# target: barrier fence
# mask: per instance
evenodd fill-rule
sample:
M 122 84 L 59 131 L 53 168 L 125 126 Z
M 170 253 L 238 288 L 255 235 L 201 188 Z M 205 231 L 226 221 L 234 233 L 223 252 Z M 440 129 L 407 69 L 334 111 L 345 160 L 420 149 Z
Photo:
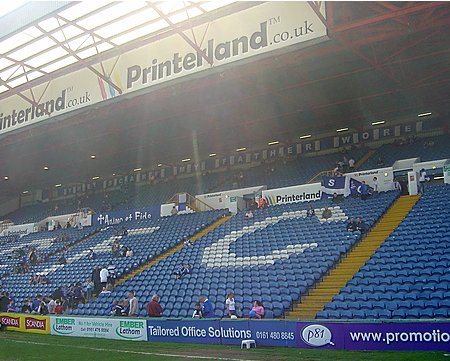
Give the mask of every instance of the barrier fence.
M 122 340 L 193 343 L 200 344 L 215 344 L 238 345 L 245 339 L 254 339 L 258 346 L 282 346 L 286 347 L 365 350 L 450 350 L 450 322 L 439 321 L 413 322 L 305 322 L 282 320 L 271 320 L 161 319 L 146 319 L 55 316 L 41 316 L 25 314 L 1 313 L 0 322 L 8 330 L 57 335 L 100 338 Z

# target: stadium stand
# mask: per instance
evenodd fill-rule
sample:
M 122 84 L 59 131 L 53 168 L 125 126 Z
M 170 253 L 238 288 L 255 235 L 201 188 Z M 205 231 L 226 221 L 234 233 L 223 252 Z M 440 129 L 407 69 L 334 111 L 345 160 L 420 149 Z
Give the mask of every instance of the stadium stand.
M 415 319 L 448 318 L 450 314 L 450 279 L 448 275 L 448 269 L 450 265 L 450 254 L 448 248 L 450 229 L 448 222 L 450 198 L 450 185 L 437 185 L 430 187 L 400 224 L 389 236 L 378 249 L 331 302 L 324 306 L 324 310 L 317 313 L 316 318 L 339 319 Z
M 368 160 L 361 165 L 360 169 L 365 170 L 378 168 L 382 166 L 390 167 L 398 160 L 419 157 L 421 161 L 425 161 L 445 159 L 450 158 L 450 135 L 443 135 L 434 137 L 416 139 L 411 143 L 404 144 L 397 141 L 391 144 L 381 145 Z M 381 158 L 382 162 L 382 165 L 378 163 Z
M 348 251 L 361 236 L 360 232 L 350 233 L 345 228 L 347 218 L 359 216 L 363 218 L 368 226 L 372 226 L 399 194 L 396 192 L 386 192 L 364 202 L 358 199 L 346 199 L 338 206 L 332 207 L 333 217 L 326 221 L 322 220 L 320 215 L 325 206 L 331 205 L 329 200 L 322 200 L 312 203 L 318 216 L 307 218 L 306 213 L 307 204 L 301 203 L 275 206 L 255 211 L 253 219 L 245 219 L 243 213 L 239 213 L 198 240 L 193 244 L 163 258 L 157 263 L 119 284 L 110 295 L 97 298 L 73 311 L 75 314 L 90 315 L 109 315 L 111 302 L 124 297 L 127 290 L 134 290 L 141 303 L 140 315 L 145 316 L 144 304 L 154 292 L 160 295 L 165 317 L 189 317 L 194 304 L 200 294 L 205 294 L 215 305 L 215 315 L 221 318 L 224 314 L 223 306 L 227 292 L 234 291 L 236 300 L 243 316 L 247 316 L 250 309 L 252 300 L 259 299 L 265 306 L 267 318 L 280 317 L 319 279 L 337 262 L 342 254 Z M 191 273 L 179 280 L 172 274 L 181 263 L 193 265 Z
M 289 186 L 306 183 L 320 172 L 333 169 L 337 161 L 342 159 L 343 155 L 334 153 L 326 155 L 307 157 L 296 160 L 282 161 L 266 164 L 236 172 L 230 176 L 229 172 L 207 173 L 200 175 L 177 179 L 172 179 L 142 186 L 129 185 L 121 190 L 115 190 L 110 192 L 85 195 L 75 198 L 32 205 L 23 207 L 1 218 L 8 219 L 17 224 L 22 224 L 36 222 L 51 216 L 76 213 L 79 208 L 89 208 L 96 212 L 109 209 L 132 209 L 165 202 L 177 192 L 186 192 L 192 195 L 258 185 L 267 185 L 268 189 Z M 353 158 L 356 162 L 366 153 L 366 149 L 355 149 L 346 154 L 347 159 Z M 237 176 L 242 173 L 242 180 Z
M 58 249 L 50 235 L 55 236 L 60 231 L 44 232 L 31 235 L 34 240 L 31 245 L 37 244 L 38 251 L 47 252 L 46 255 L 55 254 L 34 266 L 30 266 L 30 271 L 23 273 L 13 273 L 3 279 L 3 288 L 15 296 L 16 302 L 19 306 L 24 300 L 37 294 L 46 295 L 51 295 L 57 287 L 77 283 L 81 283 L 91 276 L 92 271 L 95 266 L 107 266 L 111 261 L 116 267 L 118 277 L 129 272 L 154 257 L 181 242 L 183 238 L 194 234 L 223 215 L 223 211 L 219 210 L 182 215 L 145 221 L 135 221 L 127 223 L 127 234 L 123 236 L 116 236 L 117 229 L 123 226 L 110 227 L 97 231 L 85 240 L 83 238 L 87 236 L 87 231 L 80 231 L 77 237 L 79 241 L 64 251 L 67 264 L 60 264 L 59 260 L 62 253 L 55 251 Z M 8 260 L 6 265 L 9 271 L 12 266 L 18 263 L 19 259 L 13 256 L 13 251 L 30 243 L 30 238 L 23 237 L 14 247 L 7 245 L 3 247 L 2 252 Z M 114 240 L 118 240 L 120 245 L 131 248 L 134 254 L 130 257 L 113 257 L 111 250 L 111 245 Z M 30 285 L 30 277 L 36 274 L 45 275 L 48 279 L 48 284 Z M 88 255 L 91 248 L 97 255 L 97 259 L 89 259 Z M 78 232 L 64 229 L 65 233 Z

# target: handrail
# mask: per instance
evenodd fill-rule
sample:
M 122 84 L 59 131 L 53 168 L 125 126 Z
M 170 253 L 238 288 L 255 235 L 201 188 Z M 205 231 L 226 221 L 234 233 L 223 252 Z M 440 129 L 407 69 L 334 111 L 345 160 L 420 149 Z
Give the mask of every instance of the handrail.
M 174 203 L 178 206 L 178 199 L 180 194 L 186 194 L 186 202 L 187 206 L 196 212 L 213 210 L 214 208 L 210 206 L 204 202 L 191 195 L 187 193 L 180 192 L 175 194 L 166 202 L 169 203 Z

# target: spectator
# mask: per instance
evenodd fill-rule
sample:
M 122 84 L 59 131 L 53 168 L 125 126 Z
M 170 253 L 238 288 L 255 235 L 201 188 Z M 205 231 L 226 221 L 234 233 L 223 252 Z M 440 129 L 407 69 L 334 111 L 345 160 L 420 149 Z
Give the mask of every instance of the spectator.
M 32 305 L 31 301 L 30 299 L 25 299 L 21 308 L 21 313 L 31 313 L 32 309 L 31 305 Z
M 44 300 L 41 300 L 40 304 L 38 308 L 37 313 L 40 315 L 47 315 L 48 313 L 48 309 L 46 304 Z
M 114 286 L 115 282 L 116 274 L 116 266 L 111 263 L 113 262 L 110 262 L 107 268 L 108 272 L 108 283 Z
M 176 206 L 173 206 L 172 210 L 171 211 L 171 215 L 173 216 L 178 214 L 178 210 L 177 210 Z
M 359 230 L 361 233 L 362 234 L 366 233 L 368 229 L 367 225 L 365 224 L 361 218 L 357 218 L 355 222 L 356 230 Z
M 384 166 L 384 162 L 382 158 L 380 157 L 382 156 L 378 157 L 378 159 L 376 164 L 378 167 L 382 167 Z
M 324 211 L 322 213 L 322 219 L 328 219 L 332 217 L 332 211 L 327 207 L 325 207 Z
M 348 162 L 349 171 L 352 172 L 355 170 L 355 160 L 352 158 L 350 158 Z
M 90 260 L 94 260 L 98 257 L 97 256 L 93 250 L 94 249 L 89 249 L 88 258 Z
M 138 307 L 138 300 L 135 296 L 134 291 L 129 291 L 128 293 L 129 305 L 129 309 L 128 316 L 130 316 L 137 317 L 139 312 Z
M 55 314 L 63 314 L 64 310 L 62 304 L 61 306 L 61 302 L 58 298 L 55 302 Z
M 332 203 L 336 204 L 342 202 L 343 198 L 342 200 L 342 196 L 341 196 L 336 193 L 334 193 L 332 197 Z
M 95 286 L 93 281 L 89 278 L 87 278 L 83 284 L 83 290 L 86 296 L 87 301 L 88 300 L 92 298 L 93 294 L 94 286 Z
M 161 317 L 163 310 L 161 306 L 158 301 L 159 301 L 159 296 L 155 294 L 156 295 L 153 295 L 150 302 L 148 302 L 146 309 L 147 309 L 147 313 L 148 317 Z
M 106 267 L 103 267 L 100 271 L 99 278 L 100 276 L 100 283 L 102 288 L 106 287 L 108 280 L 109 273 Z
M 205 318 L 209 318 L 214 316 L 213 308 L 211 302 L 204 296 L 200 296 L 199 299 L 202 309 L 202 317 Z
M 356 230 L 356 224 L 354 218 L 350 218 L 349 222 L 347 223 L 346 230 L 352 232 Z
M 81 301 L 81 303 L 85 303 L 85 296 L 80 283 L 77 283 L 73 289 L 73 306 L 76 307 Z
M 17 312 L 17 308 L 15 304 L 14 300 L 10 300 L 8 305 L 7 308 L 7 312 L 12 312 L 16 313 Z
M 315 215 L 315 211 L 313 207 L 312 206 L 311 204 L 307 210 L 307 217 L 311 217 Z
M 361 198 L 361 200 L 366 200 L 369 194 L 369 186 L 364 182 L 366 181 L 362 181 L 360 188 Z
M 38 309 L 41 302 L 42 296 L 38 295 L 32 300 L 31 307 L 31 313 L 35 314 L 36 313 L 38 312 Z
M 58 262 L 60 265 L 64 265 L 67 264 L 67 261 L 64 254 L 61 254 L 60 259 L 59 257 Z
M 249 317 L 252 318 L 260 319 L 264 317 L 265 310 L 261 302 L 259 301 L 254 301 L 253 307 L 249 313 Z
M 50 298 L 48 304 L 47 303 L 48 313 L 51 314 L 55 314 L 56 303 L 54 299 Z
M 429 180 L 431 178 L 427 177 L 427 174 L 424 168 L 422 168 L 419 173 L 419 193 L 424 194 L 425 186 L 425 182 Z
M 96 295 L 98 295 L 102 289 L 102 285 L 100 282 L 100 267 L 98 266 L 94 266 L 96 267 L 92 270 L 91 279 L 94 284 L 94 291 Z
M 110 295 L 111 293 L 111 291 L 106 288 L 108 287 L 103 287 L 103 288 L 99 295 L 100 296 Z
M 247 210 L 244 217 L 246 218 L 244 219 L 252 219 L 254 217 L 253 213 L 251 209 L 250 209 L 248 210 Z
M 129 247 L 128 246 L 125 254 L 125 257 L 132 257 L 134 253 L 133 254 L 133 250 Z
M 182 264 L 184 265 L 180 265 L 176 271 L 173 274 L 177 276 L 177 279 L 179 279 L 186 275 L 191 273 L 191 270 L 192 266 L 188 264 Z
M 375 177 L 373 179 L 373 194 L 379 193 L 378 192 L 378 179 L 379 178 Z
M 202 307 L 200 303 L 196 303 L 195 306 L 194 311 L 192 317 L 193 318 L 203 318 L 202 309 Z
M 124 315 L 124 301 L 119 301 L 115 300 L 112 302 L 112 306 L 111 315 L 113 316 L 117 316 L 119 317 Z
M 236 316 L 236 305 L 233 292 L 230 292 L 227 296 L 227 300 L 226 298 L 225 304 L 228 314 L 229 317 Z
M 190 238 L 184 237 L 184 245 L 187 246 L 191 246 L 192 244 L 192 242 L 188 239 Z

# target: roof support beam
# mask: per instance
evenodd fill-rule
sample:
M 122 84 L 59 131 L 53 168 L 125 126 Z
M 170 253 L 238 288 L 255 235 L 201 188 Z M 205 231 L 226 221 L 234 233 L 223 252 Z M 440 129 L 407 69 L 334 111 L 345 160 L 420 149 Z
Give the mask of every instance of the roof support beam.
M 401 16 L 409 15 L 415 13 L 445 5 L 449 4 L 445 2 L 423 2 L 421 3 L 401 8 L 397 10 L 382 14 L 370 17 L 357 20 L 347 23 L 337 25 L 332 28 L 333 33 L 339 33 L 344 32 L 362 27 L 382 21 L 397 18 Z
M 213 65 L 212 60 L 208 59 L 208 58 L 202 49 L 194 42 L 185 35 L 182 30 L 178 29 L 175 31 L 197 52 L 204 58 L 204 60 L 212 66 Z M 162 12 L 157 6 L 152 3 L 150 3 L 152 8 L 158 13 L 158 15 L 168 23 L 172 29 L 175 29 L 175 24 L 169 19 L 167 15 Z
M 61 42 L 58 41 L 52 34 L 48 33 L 42 28 L 37 24 L 35 26 L 42 32 L 47 34 L 47 36 L 55 42 L 62 48 L 70 54 L 75 58 L 81 63 L 84 63 L 84 59 L 80 58 L 77 53 Z M 113 82 L 112 83 L 111 79 L 104 75 L 93 67 L 93 66 L 88 65 L 87 68 L 110 85 L 120 93 L 118 94 L 122 94 L 122 89 Z

